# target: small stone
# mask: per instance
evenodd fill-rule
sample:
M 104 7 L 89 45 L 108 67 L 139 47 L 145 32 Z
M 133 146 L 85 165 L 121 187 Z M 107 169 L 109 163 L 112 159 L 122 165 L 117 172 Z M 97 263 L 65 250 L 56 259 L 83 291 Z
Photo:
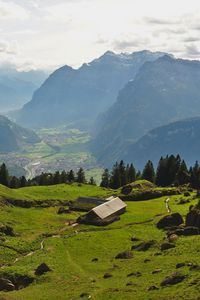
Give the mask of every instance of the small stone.
M 184 263 L 177 263 L 176 265 L 176 269 L 184 267 L 186 264 Z
M 109 273 L 105 273 L 103 277 L 104 279 L 111 278 L 113 275 Z
M 159 288 L 153 285 L 154 286 L 150 286 L 148 289 L 148 291 L 152 291 L 160 289 Z
M 162 272 L 162 270 L 160 269 L 156 269 L 152 271 L 152 274 L 156 274 Z

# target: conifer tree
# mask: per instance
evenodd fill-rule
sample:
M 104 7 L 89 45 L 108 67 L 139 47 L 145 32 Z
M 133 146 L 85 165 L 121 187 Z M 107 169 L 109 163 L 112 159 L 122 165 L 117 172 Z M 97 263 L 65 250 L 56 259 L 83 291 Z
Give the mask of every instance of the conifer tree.
M 68 179 L 68 177 L 67 173 L 63 170 L 60 175 L 60 183 L 67 183 Z
M 73 170 L 70 170 L 68 174 L 68 180 L 70 183 L 75 181 L 75 175 Z
M 4 162 L 0 167 L 0 184 L 1 184 L 8 187 L 9 185 L 9 176 L 7 168 Z
M 142 175 L 142 179 L 148 180 L 149 181 L 153 183 L 155 182 L 155 173 L 153 165 L 153 163 L 149 160 L 146 164 L 143 171 Z
M 80 168 L 77 173 L 77 182 L 80 183 L 86 183 L 85 173 L 84 172 L 83 168 Z
M 187 168 L 186 164 L 184 160 L 183 159 L 180 165 L 179 169 L 176 175 L 175 183 L 178 185 L 182 185 L 186 184 L 190 182 L 190 175 Z
M 59 171 L 57 171 L 54 173 L 53 180 L 53 184 L 60 184 L 60 175 Z
M 127 183 L 131 183 L 135 181 L 136 179 L 136 171 L 132 163 L 131 163 L 130 167 L 128 164 L 126 169 L 127 171 Z
M 96 185 L 96 183 L 93 177 L 91 177 L 89 181 L 89 184 L 92 185 Z
M 122 159 L 119 164 L 119 170 L 120 182 L 120 186 L 123 186 L 127 184 L 127 175 L 126 168 Z
M 102 175 L 102 179 L 100 185 L 102 187 L 108 188 L 110 183 L 110 177 L 109 170 L 106 168 L 103 173 Z
M 118 165 L 117 161 L 113 167 L 110 180 L 110 187 L 114 189 L 118 189 L 121 185 L 120 176 L 119 163 Z
M 17 177 L 16 176 L 12 176 L 10 182 L 9 187 L 14 189 L 19 187 L 19 181 Z
M 22 187 L 26 187 L 27 185 L 27 181 L 25 177 L 26 176 L 22 176 L 21 178 L 20 176 L 19 182 L 19 186 Z

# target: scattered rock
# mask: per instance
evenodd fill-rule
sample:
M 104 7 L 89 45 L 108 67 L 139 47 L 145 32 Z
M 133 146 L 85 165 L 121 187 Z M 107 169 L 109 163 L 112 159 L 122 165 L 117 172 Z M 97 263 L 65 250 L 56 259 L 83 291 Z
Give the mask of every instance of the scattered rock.
M 149 241 L 140 243 L 141 244 L 134 246 L 136 245 L 132 246 L 132 248 L 130 249 L 134 250 L 132 249 L 139 251 L 146 251 L 150 248 L 156 244 L 156 241 L 152 240 Z
M 140 239 L 136 237 L 132 237 L 131 240 L 131 241 L 135 242 L 140 241 Z
M 52 270 L 45 264 L 47 263 L 41 263 L 43 264 L 39 265 L 35 271 L 35 275 L 39 275 L 39 276 L 44 274 Z
M 184 228 L 184 233 L 183 231 L 184 236 L 197 235 L 200 233 L 200 231 L 198 227 L 195 227 L 189 226 Z
M 15 286 L 9 279 L 1 278 L 0 279 L 0 291 L 4 291 L 7 292 L 15 290 Z
M 156 269 L 152 271 L 152 274 L 156 274 L 162 272 L 162 270 L 160 269 Z
M 171 243 L 176 242 L 178 238 L 178 235 L 176 234 L 171 234 L 170 236 L 169 234 L 168 241 Z
M 181 282 L 187 277 L 186 275 L 182 275 L 176 273 L 172 274 L 173 275 L 167 277 L 161 282 L 161 286 L 164 286 L 173 285 L 177 284 Z
M 128 282 L 126 285 L 127 286 L 131 286 L 136 285 L 132 282 Z
M 141 277 L 142 276 L 141 272 L 133 272 L 131 273 L 130 273 L 126 276 L 129 277 L 133 276 L 137 277 Z
M 94 258 L 90 261 L 95 262 L 99 261 L 98 260 L 98 258 Z
M 186 197 L 190 196 L 190 192 L 189 191 L 185 191 L 187 192 L 184 192 L 184 196 Z
M 61 207 L 59 208 L 57 213 L 60 214 L 64 214 L 71 213 L 71 210 L 67 208 L 63 207 Z
M 165 216 L 166 217 L 161 218 L 157 224 L 157 228 L 162 229 L 163 229 L 167 227 L 178 226 L 182 224 L 183 224 L 184 221 L 183 220 L 182 216 L 178 213 L 173 213 L 173 214 Z
M 195 271 L 200 271 L 200 266 L 196 264 L 194 265 L 193 265 L 189 268 L 191 272 L 192 271 L 194 270 Z
M 190 210 L 186 217 L 186 227 L 197 227 L 200 231 L 200 210 L 195 208 L 194 208 Z
M 133 253 L 130 251 L 125 251 L 123 252 L 122 252 L 117 255 L 116 255 L 115 259 L 129 259 L 133 258 Z
M 150 286 L 148 289 L 148 291 L 152 291 L 159 290 L 159 288 L 153 285 L 154 286 Z
M 166 242 L 162 244 L 161 247 L 161 251 L 167 250 L 173 248 L 175 248 L 175 244 L 167 242 Z
M 186 264 L 182 262 L 183 263 L 177 263 L 176 265 L 176 269 L 181 268 L 185 266 L 186 266 Z
M 12 237 L 16 236 L 12 227 L 5 225 L 6 226 L 1 226 L 0 229 L 0 233 L 2 233 L 8 236 L 12 236 Z
M 148 259 L 146 259 L 145 258 L 144 263 L 150 262 L 152 260 Z
M 159 256 L 163 254 L 161 252 L 157 252 L 153 255 L 155 256 Z
M 127 195 L 131 193 L 132 189 L 133 189 L 131 185 L 125 185 L 127 186 L 123 186 L 121 190 L 122 194 Z
M 103 277 L 105 279 L 111 278 L 113 275 L 109 273 L 105 273 Z
M 87 293 L 83 293 L 79 296 L 82 298 L 87 297 L 89 299 L 92 297 Z
M 183 199 L 179 199 L 181 200 L 177 203 L 180 205 L 186 204 L 190 202 L 190 201 L 191 200 L 187 199 L 181 198 Z

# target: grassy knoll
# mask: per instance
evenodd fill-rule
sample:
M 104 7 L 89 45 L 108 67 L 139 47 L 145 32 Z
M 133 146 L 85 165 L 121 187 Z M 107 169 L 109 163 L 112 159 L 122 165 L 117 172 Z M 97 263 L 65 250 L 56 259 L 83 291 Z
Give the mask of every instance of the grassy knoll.
M 12 226 L 18 235 L 14 237 L 4 237 L 6 241 L 0 241 L 0 249 L 1 253 L 0 260 L 0 274 L 25 274 L 35 278 L 35 282 L 23 289 L 7 293 L 0 292 L 0 299 L 9 300 L 30 300 L 34 299 L 41 300 L 67 299 L 125 300 L 129 299 L 168 300 L 174 299 L 197 300 L 200 292 L 200 277 L 198 269 L 190 270 L 189 265 L 177 270 L 181 273 L 188 276 L 183 282 L 173 286 L 164 288 L 160 286 L 161 281 L 168 275 L 176 271 L 176 264 L 180 262 L 188 262 L 200 265 L 199 248 L 200 236 L 181 237 L 177 240 L 175 248 L 161 252 L 160 245 L 165 240 L 165 232 L 157 229 L 155 225 L 161 216 L 167 214 L 164 201 L 167 197 L 163 197 L 146 201 L 127 202 L 127 211 L 120 220 L 105 227 L 100 227 L 85 225 L 79 225 L 74 228 L 66 224 L 68 220 L 74 220 L 78 217 L 79 212 L 62 215 L 57 215 L 57 207 L 41 208 L 31 208 L 27 209 L 13 206 L 0 206 L 0 223 Z M 13 191 L 0 187 L 0 194 L 6 196 L 12 191 L 12 197 L 23 195 L 28 199 L 32 197 L 36 199 L 48 197 L 49 199 L 53 197 L 62 199 L 67 198 L 73 199 L 80 195 L 104 196 L 112 192 L 96 187 L 70 185 L 72 186 L 60 185 L 61 186 L 25 188 Z M 115 256 L 121 251 L 130 250 L 132 246 L 140 243 L 131 241 L 132 236 L 138 237 L 141 241 L 156 240 L 156 244 L 146 252 L 133 250 L 133 258 L 129 260 L 116 260 Z M 179 212 L 185 217 L 190 205 L 197 203 L 198 199 L 193 199 L 194 193 L 190 197 L 191 202 L 183 205 L 177 204 L 183 195 L 175 195 L 170 197 L 170 205 L 173 212 Z M 43 261 L 53 270 L 41 276 L 34 275 L 34 270 Z M 154 284 L 159 290 L 148 291 L 148 288 Z M 103 277 L 106 272 L 113 276 L 104 280 Z M 127 277 L 128 274 L 137 272 L 141 275 L 134 275 Z M 162 269 L 159 273 L 151 274 L 156 269 Z M 97 262 L 92 262 L 92 258 L 98 258 Z M 32 255 L 25 256 L 32 251 Z M 195 280 L 199 281 L 194 285 Z M 18 261 L 14 262 L 17 257 Z

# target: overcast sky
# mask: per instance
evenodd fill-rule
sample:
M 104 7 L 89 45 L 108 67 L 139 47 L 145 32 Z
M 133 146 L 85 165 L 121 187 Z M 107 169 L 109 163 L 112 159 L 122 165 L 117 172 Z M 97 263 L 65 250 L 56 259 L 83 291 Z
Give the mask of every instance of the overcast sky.
M 50 68 L 54 68 L 61 65 L 66 64 L 76 67 L 99 56 L 107 50 L 111 50 L 115 52 L 132 52 L 147 49 L 154 51 L 164 51 L 169 52 L 178 57 L 193 59 L 200 59 L 200 0 L 194 0 L 74 0 L 0 0 L 0 62 L 10 62 L 23 67 Z

